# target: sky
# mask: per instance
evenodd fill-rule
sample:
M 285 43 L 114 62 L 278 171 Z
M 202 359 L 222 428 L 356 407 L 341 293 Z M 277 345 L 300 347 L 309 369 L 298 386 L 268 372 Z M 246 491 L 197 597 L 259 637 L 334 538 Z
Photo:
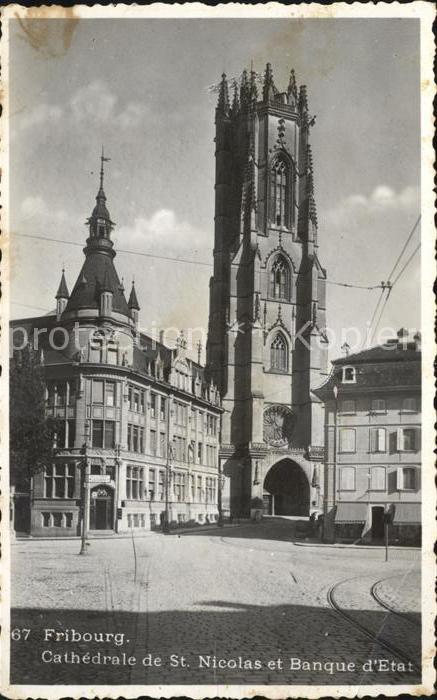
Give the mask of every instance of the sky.
M 209 90 L 224 70 L 231 79 L 251 65 L 261 74 L 269 60 L 278 89 L 286 89 L 290 69 L 295 68 L 298 84 L 307 84 L 310 113 L 317 116 L 311 135 L 319 229 L 319 257 L 330 281 L 369 286 L 385 282 L 420 212 L 419 20 L 410 19 L 349 19 L 84 19 L 73 25 L 62 20 L 29 20 L 25 25 L 11 21 L 10 103 L 11 147 L 11 316 L 16 319 L 51 311 L 63 266 L 70 292 L 82 264 L 87 229 L 84 225 L 93 208 L 98 187 L 99 160 L 102 144 L 111 161 L 106 164 L 105 187 L 116 247 L 150 256 L 177 257 L 191 262 L 177 262 L 119 252 L 114 262 L 128 292 L 134 277 L 141 309 L 140 324 L 146 332 L 161 328 L 206 329 L 214 227 L 214 112 L 217 95 Z M 350 288 L 328 284 L 327 321 L 331 339 L 330 358 L 338 357 L 343 340 L 358 350 L 355 327 L 363 338 L 381 292 Z M 382 338 L 384 329 L 420 328 L 420 255 L 416 254 L 396 284 L 385 307 L 375 340 Z M 397 268 L 398 273 L 421 239 L 418 227 Z M 63 243 L 25 238 L 25 234 L 60 239 Z

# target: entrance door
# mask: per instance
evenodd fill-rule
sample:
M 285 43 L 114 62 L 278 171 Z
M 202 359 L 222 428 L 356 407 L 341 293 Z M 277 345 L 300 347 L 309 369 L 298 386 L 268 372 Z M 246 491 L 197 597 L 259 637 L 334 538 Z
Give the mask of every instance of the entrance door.
M 104 530 L 113 529 L 113 490 L 110 488 L 105 486 L 102 486 L 92 489 L 90 496 L 90 529 L 95 530 Z
M 372 526 L 371 528 L 372 540 L 379 540 L 383 539 L 384 535 L 384 507 L 376 506 L 372 508 Z
M 264 482 L 264 492 L 270 494 L 272 499 L 272 512 L 276 515 L 301 516 L 309 516 L 310 500 L 310 489 L 308 480 L 303 470 L 297 463 L 290 459 L 286 458 L 281 460 L 271 467 L 266 476 Z

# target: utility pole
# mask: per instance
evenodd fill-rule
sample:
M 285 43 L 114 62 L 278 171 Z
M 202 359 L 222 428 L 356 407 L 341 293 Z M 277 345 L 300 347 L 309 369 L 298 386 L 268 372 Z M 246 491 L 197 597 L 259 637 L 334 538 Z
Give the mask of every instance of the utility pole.
M 87 548 L 88 544 L 87 540 L 88 532 L 89 493 L 88 477 L 90 472 L 88 458 L 89 423 L 87 420 L 85 423 L 85 438 L 82 450 L 83 454 L 82 467 L 82 493 L 81 497 L 82 515 L 81 540 L 81 548 L 79 554 L 83 555 L 87 553 Z
M 218 526 L 223 528 L 224 524 L 223 519 L 222 495 L 222 490 L 224 486 L 225 478 L 221 471 L 220 463 L 220 459 L 219 457 L 218 480 L 218 494 L 217 492 L 218 500 L 217 504 L 218 506 Z

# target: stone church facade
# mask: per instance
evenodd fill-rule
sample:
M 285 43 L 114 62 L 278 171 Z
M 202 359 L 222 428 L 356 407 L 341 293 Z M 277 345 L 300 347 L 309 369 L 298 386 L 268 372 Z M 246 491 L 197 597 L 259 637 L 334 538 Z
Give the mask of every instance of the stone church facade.
M 306 86 L 297 87 L 293 70 L 287 89 L 281 92 L 275 85 L 271 68 L 267 63 L 262 88 L 255 72 L 243 72 L 241 83 L 230 98 L 226 76 L 222 75 L 216 111 L 216 154 L 214 271 L 210 283 L 210 309 L 207 351 L 207 372 L 217 386 L 223 401 L 223 411 L 220 455 L 221 469 L 228 478 L 226 500 L 232 514 L 245 517 L 262 498 L 264 513 L 307 516 L 322 508 L 323 413 L 320 401 L 311 391 L 325 380 L 327 372 L 326 303 L 325 299 L 326 273 L 318 258 L 318 225 L 314 194 L 313 165 L 309 135 L 314 121 L 308 110 Z

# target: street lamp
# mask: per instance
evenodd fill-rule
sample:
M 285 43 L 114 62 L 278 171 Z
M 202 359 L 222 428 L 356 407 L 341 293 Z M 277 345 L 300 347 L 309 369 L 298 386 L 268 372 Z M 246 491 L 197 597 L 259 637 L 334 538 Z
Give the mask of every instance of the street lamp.
M 82 492 L 81 496 L 82 514 L 81 541 L 81 548 L 79 554 L 83 555 L 87 553 L 88 541 L 87 543 L 88 527 L 87 518 L 89 507 L 89 490 L 87 482 L 87 478 L 89 474 L 88 453 L 89 429 L 89 422 L 88 419 L 85 423 L 85 427 L 84 442 L 82 448 L 83 457 L 82 464 Z

